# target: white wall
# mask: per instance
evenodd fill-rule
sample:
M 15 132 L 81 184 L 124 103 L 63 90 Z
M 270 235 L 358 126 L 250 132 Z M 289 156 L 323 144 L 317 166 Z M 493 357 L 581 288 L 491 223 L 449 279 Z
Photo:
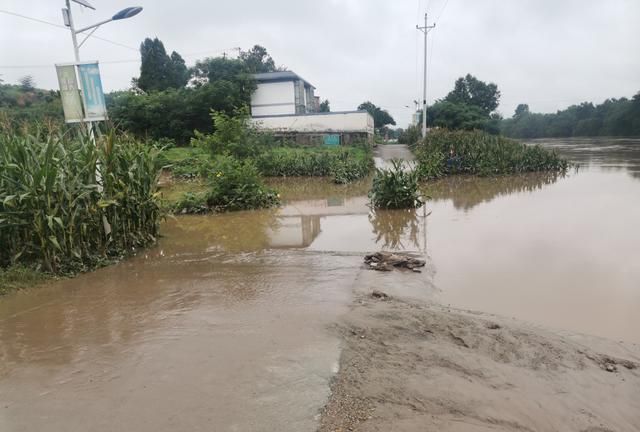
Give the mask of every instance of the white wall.
M 258 128 L 272 131 L 287 132 L 304 132 L 311 133 L 316 132 L 320 133 L 331 132 L 364 132 L 373 134 L 374 130 L 373 118 L 366 112 L 350 112 L 346 113 L 335 113 L 304 115 L 292 115 L 276 117 L 255 118 L 251 120 Z
M 293 81 L 275 82 L 259 83 L 251 98 L 251 114 L 254 116 L 261 116 L 289 114 L 295 114 L 295 109 L 294 88 Z

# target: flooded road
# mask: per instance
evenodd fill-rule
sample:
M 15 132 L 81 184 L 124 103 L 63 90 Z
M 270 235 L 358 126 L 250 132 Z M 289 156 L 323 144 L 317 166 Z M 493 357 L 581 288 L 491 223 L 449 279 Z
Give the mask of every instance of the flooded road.
M 453 178 L 425 185 L 425 193 L 433 198 L 419 211 L 371 212 L 367 205 L 367 182 L 339 187 L 320 180 L 281 180 L 272 182 L 285 198 L 282 209 L 209 216 L 187 216 L 167 220 L 158 246 L 122 263 L 36 290 L 20 292 L 0 300 L 0 431 L 108 431 L 115 430 L 160 431 L 178 430 L 281 431 L 315 431 L 317 414 L 327 398 L 329 380 L 338 367 L 339 341 L 326 330 L 351 304 L 354 287 L 368 287 L 525 320 L 553 328 L 640 343 L 640 228 L 640 140 L 554 140 L 544 141 L 581 166 L 564 176 L 536 175 L 493 179 Z M 362 253 L 381 249 L 419 251 L 428 259 L 424 274 L 380 273 L 361 270 Z

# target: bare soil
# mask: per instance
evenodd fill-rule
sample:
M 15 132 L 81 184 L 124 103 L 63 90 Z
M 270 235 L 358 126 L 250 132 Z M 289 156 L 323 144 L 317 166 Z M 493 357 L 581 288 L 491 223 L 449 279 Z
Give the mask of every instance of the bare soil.
M 341 356 L 340 369 L 332 384 L 332 395 L 322 413 L 320 431 L 574 431 L 640 431 L 640 347 L 597 338 L 557 333 L 510 319 L 386 296 L 377 291 L 362 296 L 334 329 L 342 337 L 344 348 Z

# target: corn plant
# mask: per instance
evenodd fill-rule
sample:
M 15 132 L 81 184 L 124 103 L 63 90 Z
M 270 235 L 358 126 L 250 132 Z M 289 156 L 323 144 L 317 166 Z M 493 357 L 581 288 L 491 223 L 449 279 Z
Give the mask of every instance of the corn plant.
M 377 169 L 369 196 L 372 207 L 383 209 L 408 209 L 421 207 L 424 203 L 421 196 L 418 186 L 419 175 L 416 171 L 406 169 L 402 160 L 392 159 L 390 169 Z
M 350 147 L 334 149 L 304 148 L 292 148 L 282 147 L 269 150 L 257 156 L 256 161 L 257 167 L 263 175 L 277 177 L 304 176 L 325 176 L 332 177 L 335 183 L 342 184 L 349 183 L 367 176 L 373 167 L 373 162 L 370 152 L 363 149 Z
M 49 272 L 69 272 L 85 270 L 104 260 L 124 255 L 155 240 L 160 215 L 156 192 L 157 173 L 155 160 L 156 150 L 111 132 L 100 138 L 97 147 L 85 137 L 73 138 L 69 135 L 35 133 L 31 134 L 12 130 L 2 130 L 0 136 L 0 250 L 0 266 L 15 264 L 33 264 Z
M 483 176 L 545 171 L 563 171 L 567 169 L 569 163 L 557 155 L 555 151 L 545 149 L 540 146 L 529 146 L 501 136 L 492 135 L 481 131 L 460 131 L 437 130 L 429 133 L 423 142 L 414 149 L 418 163 L 418 171 L 421 177 L 426 179 L 435 178 L 453 174 L 474 174 Z

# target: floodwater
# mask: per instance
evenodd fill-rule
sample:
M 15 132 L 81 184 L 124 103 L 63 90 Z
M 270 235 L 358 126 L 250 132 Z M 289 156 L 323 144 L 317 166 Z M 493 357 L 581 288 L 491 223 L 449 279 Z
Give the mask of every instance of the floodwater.
M 284 431 L 315 431 L 317 414 L 327 398 L 329 381 L 338 366 L 339 341 L 327 330 L 350 305 L 354 287 L 368 286 L 466 308 L 515 317 L 553 328 L 640 343 L 640 192 L 640 140 L 543 140 L 581 166 L 564 176 L 534 175 L 493 179 L 452 178 L 427 185 L 424 192 L 432 197 L 425 208 L 414 211 L 371 211 L 367 205 L 368 182 L 339 187 L 320 180 L 281 180 L 272 182 L 285 198 L 282 209 L 208 216 L 185 216 L 167 220 L 158 246 L 114 266 L 34 290 L 24 291 L 0 300 L 0 431 L 171 431 L 175 430 Z M 424 274 L 378 273 L 361 269 L 362 254 L 381 249 L 424 253 L 428 262 Z M 405 152 L 399 146 L 380 150 L 382 160 Z

